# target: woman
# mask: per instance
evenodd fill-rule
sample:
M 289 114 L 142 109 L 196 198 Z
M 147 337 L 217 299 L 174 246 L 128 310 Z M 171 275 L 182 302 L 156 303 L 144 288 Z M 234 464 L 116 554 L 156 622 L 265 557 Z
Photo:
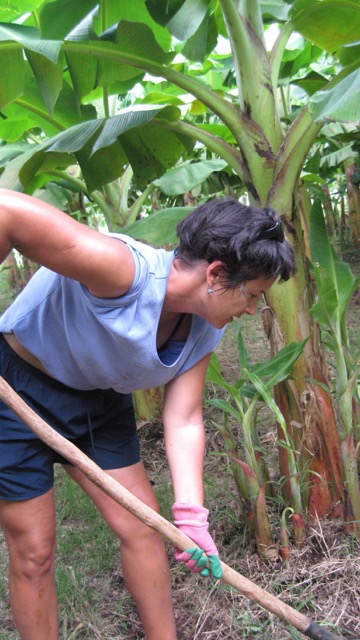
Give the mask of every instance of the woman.
M 133 390 L 165 385 L 163 416 L 166 450 L 173 482 L 175 501 L 173 508 L 175 524 L 204 550 L 214 576 L 222 574 L 217 550 L 208 531 L 208 512 L 203 505 L 202 473 L 204 449 L 202 398 L 206 371 L 211 354 L 228 322 L 244 313 L 255 314 L 257 303 L 278 278 L 286 280 L 295 272 L 292 246 L 285 240 L 280 222 L 274 211 L 247 207 L 232 199 L 215 199 L 196 209 L 178 225 L 179 247 L 175 253 L 154 249 L 122 235 L 105 235 L 85 227 L 51 206 L 26 195 L 0 189 L 1 260 L 15 247 L 29 258 L 47 267 L 40 269 L 0 320 L 1 344 L 1 374 L 36 411 L 131 492 L 155 510 L 159 508 L 140 459 L 130 394 Z M 70 476 L 88 493 L 113 531 L 120 537 L 124 579 L 137 605 L 148 640 L 173 640 L 177 637 L 172 609 L 169 570 L 163 543 L 157 534 L 105 495 L 78 470 L 47 448 L 2 404 L 0 438 L 0 520 L 7 542 L 10 560 L 9 587 L 13 616 L 22 640 L 57 640 L 59 636 L 54 578 L 55 518 L 53 483 L 53 462 L 61 462 Z M 208 573 L 203 561 L 184 552 L 175 554 L 194 571 Z

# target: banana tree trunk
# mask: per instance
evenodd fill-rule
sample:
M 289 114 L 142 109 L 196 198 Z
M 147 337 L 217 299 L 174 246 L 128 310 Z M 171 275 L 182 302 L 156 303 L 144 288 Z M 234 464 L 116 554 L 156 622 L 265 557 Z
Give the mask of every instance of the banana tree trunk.
M 267 296 L 268 307 L 264 311 L 263 322 L 273 352 L 277 352 L 284 344 L 294 341 L 299 342 L 309 336 L 302 358 L 296 362 L 293 372 L 293 379 L 278 386 L 276 390 L 276 400 L 286 420 L 288 432 L 300 461 L 301 483 L 304 503 L 312 517 L 339 514 L 339 504 L 344 506 L 345 500 L 339 436 L 331 397 L 325 388 L 328 386 L 326 361 L 320 343 L 320 333 L 309 312 L 313 302 L 313 289 L 305 258 L 305 246 L 302 240 L 301 220 L 297 199 L 294 198 L 291 222 L 282 214 L 294 244 L 298 270 L 291 282 L 281 284 L 271 289 Z M 283 449 L 279 447 L 280 474 L 288 478 L 287 457 Z M 290 486 L 288 481 L 284 488 L 286 498 L 291 505 Z M 276 208 L 276 196 L 273 203 Z

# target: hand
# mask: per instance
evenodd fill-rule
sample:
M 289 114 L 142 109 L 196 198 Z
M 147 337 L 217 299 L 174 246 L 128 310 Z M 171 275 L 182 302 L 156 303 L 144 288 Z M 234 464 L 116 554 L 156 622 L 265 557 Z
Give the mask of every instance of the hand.
M 218 551 L 211 536 L 208 532 L 209 525 L 208 520 L 209 511 L 204 507 L 176 502 L 172 508 L 175 526 L 194 541 L 200 548 L 190 548 L 183 552 L 175 548 L 175 555 L 176 559 L 181 561 L 191 570 L 204 576 L 208 576 L 210 572 L 217 579 L 221 578 L 222 572 Z M 210 571 L 206 566 L 209 562 Z

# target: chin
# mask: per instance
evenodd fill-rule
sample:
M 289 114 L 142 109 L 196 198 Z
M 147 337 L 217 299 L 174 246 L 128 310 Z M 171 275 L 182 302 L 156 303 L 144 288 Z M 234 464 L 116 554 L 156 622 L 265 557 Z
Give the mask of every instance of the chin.
M 220 330 L 225 328 L 227 324 L 232 322 L 232 318 L 229 320 L 221 322 L 216 322 L 218 323 L 213 322 L 211 323 L 216 329 Z

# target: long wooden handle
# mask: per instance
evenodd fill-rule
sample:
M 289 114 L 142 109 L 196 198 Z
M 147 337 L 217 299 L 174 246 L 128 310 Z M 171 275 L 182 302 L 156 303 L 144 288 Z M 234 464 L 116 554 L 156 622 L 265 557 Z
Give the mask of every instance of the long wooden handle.
M 39 438 L 78 468 L 99 488 L 134 515 L 145 524 L 154 529 L 179 549 L 184 550 L 194 546 L 194 542 L 168 521 L 138 499 L 113 478 L 105 472 L 72 443 L 59 434 L 29 407 L 0 375 L 0 398 Z M 274 614 L 279 618 L 288 622 L 305 635 L 315 640 L 340 640 L 339 637 L 312 621 L 308 617 L 294 609 L 240 574 L 222 562 L 223 575 L 222 580 L 248 598 Z

